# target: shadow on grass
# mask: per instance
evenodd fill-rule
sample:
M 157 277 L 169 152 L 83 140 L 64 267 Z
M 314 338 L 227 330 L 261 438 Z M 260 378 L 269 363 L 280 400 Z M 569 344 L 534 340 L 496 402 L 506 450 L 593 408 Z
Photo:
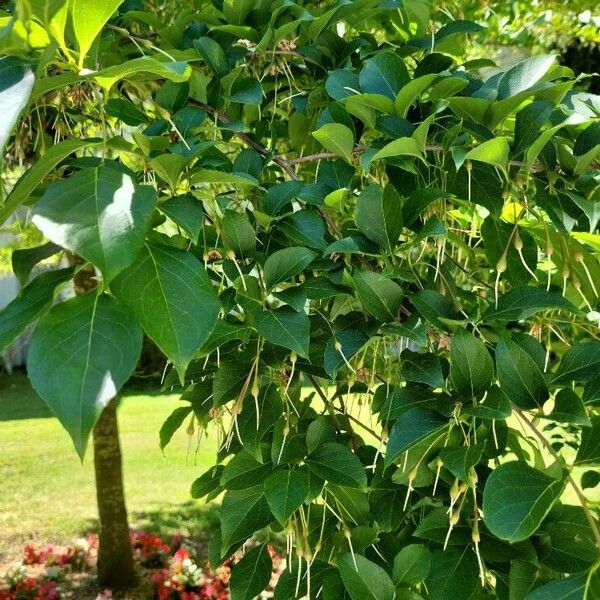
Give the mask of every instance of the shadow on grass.
M 168 504 L 162 505 L 156 509 L 129 513 L 130 528 L 134 530 L 143 530 L 157 534 L 168 542 L 176 534 L 180 534 L 193 543 L 202 558 L 206 558 L 208 545 L 219 528 L 219 504 L 203 504 L 190 501 L 182 504 Z M 89 532 L 98 532 L 99 525 L 97 520 L 93 520 L 85 530 L 81 532 L 83 536 Z

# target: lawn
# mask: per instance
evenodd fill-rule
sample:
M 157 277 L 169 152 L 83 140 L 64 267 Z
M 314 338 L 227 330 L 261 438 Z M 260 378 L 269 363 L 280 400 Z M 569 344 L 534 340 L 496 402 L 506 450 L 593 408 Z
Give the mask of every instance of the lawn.
M 16 558 L 25 543 L 68 542 L 97 527 L 92 452 L 91 447 L 82 466 L 67 434 L 51 415 L 29 385 L 24 375 L 0 376 L 0 564 Z M 195 435 L 191 444 L 185 431 L 178 431 L 163 455 L 158 447 L 158 432 L 163 421 L 178 404 L 177 395 L 157 395 L 126 390 L 119 412 L 127 501 L 132 525 L 166 531 L 176 529 L 193 533 L 210 527 L 214 522 L 214 512 L 203 507 L 202 502 L 190 502 L 189 490 L 191 482 L 213 463 L 216 441 L 214 437 L 203 440 L 197 453 Z

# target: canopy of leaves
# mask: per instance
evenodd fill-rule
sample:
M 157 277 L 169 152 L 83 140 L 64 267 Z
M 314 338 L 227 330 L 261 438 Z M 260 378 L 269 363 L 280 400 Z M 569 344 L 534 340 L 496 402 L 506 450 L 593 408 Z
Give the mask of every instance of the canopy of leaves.
M 600 539 L 592 502 L 598 465 L 600 254 L 600 98 L 579 89 L 575 74 L 547 55 L 529 57 L 508 69 L 466 59 L 466 45 L 487 35 L 480 24 L 450 17 L 426 0 L 322 2 L 245 1 L 103 2 L 88 14 L 84 1 L 17 2 L 18 10 L 0 12 L 0 62 L 14 74 L 0 82 L 0 106 L 13 106 L 0 132 L 0 147 L 6 141 L 7 194 L 0 208 L 0 221 L 33 215 L 41 245 L 13 253 L 13 271 L 25 282 L 38 261 L 61 252 L 93 273 L 83 288 L 75 269 L 35 278 L 0 316 L 2 347 L 31 324 L 35 327 L 28 365 L 33 384 L 71 435 L 81 455 L 100 412 L 134 370 L 144 332 L 165 354 L 164 389 L 180 391 L 184 404 L 171 415 L 159 433 L 163 449 L 179 426 L 222 429 L 215 466 L 193 482 L 192 496 L 213 499 L 223 494 L 220 533 L 212 548 L 212 562 L 224 560 L 254 536 L 264 539 L 285 529 L 291 541 L 290 565 L 274 598 L 372 599 L 593 598 Z M 260 544 L 237 565 L 231 578 L 233 598 L 254 598 L 268 584 L 272 560 Z M 52 306 L 58 285 L 73 288 L 76 297 Z M 566 485 L 574 487 L 580 505 L 562 505 Z

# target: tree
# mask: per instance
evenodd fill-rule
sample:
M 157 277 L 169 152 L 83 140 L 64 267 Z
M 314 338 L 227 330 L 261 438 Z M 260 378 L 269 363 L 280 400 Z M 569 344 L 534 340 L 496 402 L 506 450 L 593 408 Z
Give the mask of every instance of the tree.
M 182 403 L 161 428 L 160 443 L 165 448 L 177 427 L 219 427 L 221 441 L 215 466 L 192 483 L 192 497 L 222 498 L 220 530 L 210 552 L 216 565 L 249 540 L 286 536 L 289 567 L 277 585 L 276 598 L 418 599 L 598 597 L 600 540 L 596 507 L 588 491 L 598 485 L 600 346 L 597 326 L 600 280 L 598 223 L 600 134 L 597 97 L 577 91 L 575 80 L 549 56 L 536 56 L 483 80 L 479 70 L 487 61 L 461 61 L 470 36 L 484 34 L 476 22 L 439 22 L 427 2 L 282 3 L 229 0 L 131 11 L 116 1 L 93 13 L 77 2 L 22 6 L 3 49 L 23 75 L 3 93 L 19 111 L 30 102 L 11 141 L 9 154 L 38 155 L 0 206 L 2 219 L 27 204 L 44 238 L 95 266 L 98 288 L 52 307 L 53 290 L 71 279 L 71 270 L 35 278 L 0 316 L 5 339 L 37 320 L 28 366 L 32 382 L 66 428 L 82 456 L 94 424 L 136 366 L 143 330 L 170 360 L 164 387 L 182 390 Z M 271 561 L 260 544 L 236 565 L 231 579 L 232 598 L 251 600 L 268 584 Z M 50 130 L 58 140 L 50 150 L 29 147 L 32 131 L 41 144 Z M 30 76 L 23 56 L 34 62 L 37 80 L 31 93 Z

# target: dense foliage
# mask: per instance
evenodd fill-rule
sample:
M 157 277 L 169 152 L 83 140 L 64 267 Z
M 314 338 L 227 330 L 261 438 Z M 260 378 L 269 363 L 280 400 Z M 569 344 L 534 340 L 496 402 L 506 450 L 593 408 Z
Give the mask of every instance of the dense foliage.
M 27 167 L 0 207 L 1 220 L 28 210 L 47 243 L 13 255 L 13 270 L 27 286 L 0 316 L 0 348 L 37 320 L 27 364 L 32 383 L 68 431 L 82 457 L 95 419 L 135 369 L 144 331 L 169 359 L 164 388 L 182 390 L 182 403 L 161 429 L 162 448 L 181 425 L 192 434 L 214 426 L 221 433 L 216 465 L 192 483 L 193 497 L 222 498 L 220 531 L 211 553 L 216 566 L 251 538 L 286 539 L 288 567 L 274 593 L 277 600 L 300 597 L 357 600 L 498 598 L 503 600 L 600 597 L 598 504 L 586 498 L 598 484 L 600 459 L 599 213 L 600 98 L 577 90 L 574 73 L 542 54 L 483 80 L 479 71 L 489 60 L 462 60 L 473 35 L 486 36 L 480 25 L 434 13 L 426 0 L 333 2 L 247 1 L 164 3 L 23 0 L 0 20 L 1 144 L 25 108 L 7 148 L 7 170 L 20 160 Z M 96 267 L 96 288 L 53 306 L 53 297 L 81 265 L 29 277 L 36 261 L 62 251 Z M 265 551 L 251 551 L 233 568 L 232 599 L 252 600 L 269 582 L 272 561 Z

